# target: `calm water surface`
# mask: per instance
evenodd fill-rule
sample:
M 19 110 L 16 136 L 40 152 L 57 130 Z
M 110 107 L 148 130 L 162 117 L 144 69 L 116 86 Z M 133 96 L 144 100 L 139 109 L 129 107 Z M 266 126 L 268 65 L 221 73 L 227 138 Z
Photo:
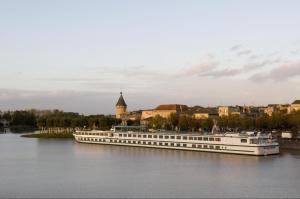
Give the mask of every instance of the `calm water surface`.
M 281 155 L 262 157 L 183 151 L 159 149 L 83 144 L 77 143 L 72 140 L 46 140 L 30 138 L 22 138 L 15 134 L 0 134 L 0 197 L 50 198 L 57 197 L 64 198 L 93 197 L 97 198 L 102 197 L 156 197 L 160 198 L 165 197 L 187 198 L 196 197 L 229 197 L 268 197 L 272 198 L 277 197 L 300 197 L 300 151 L 288 152 L 282 152 Z

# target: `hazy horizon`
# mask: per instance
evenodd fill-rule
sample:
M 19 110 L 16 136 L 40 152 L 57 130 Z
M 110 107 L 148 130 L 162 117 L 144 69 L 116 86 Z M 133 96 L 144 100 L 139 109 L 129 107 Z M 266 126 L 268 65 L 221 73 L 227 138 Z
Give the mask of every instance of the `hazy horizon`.
M 300 30 L 298 22 L 300 21 L 300 1 L 294 0 L 280 1 L 260 0 L 246 1 L 230 0 L 221 2 L 216 0 L 208 1 L 189 0 L 185 1 L 168 0 L 162 1 L 113 0 L 107 1 L 75 1 L 67 0 L 39 1 L 35 0 L 21 1 L 2 0 L 0 4 L 0 79 L 0 110 L 31 109 L 58 109 L 86 114 L 113 114 L 115 104 L 122 89 L 129 110 L 154 108 L 159 104 L 178 103 L 190 106 L 247 105 L 265 105 L 273 103 L 287 104 L 300 98 Z

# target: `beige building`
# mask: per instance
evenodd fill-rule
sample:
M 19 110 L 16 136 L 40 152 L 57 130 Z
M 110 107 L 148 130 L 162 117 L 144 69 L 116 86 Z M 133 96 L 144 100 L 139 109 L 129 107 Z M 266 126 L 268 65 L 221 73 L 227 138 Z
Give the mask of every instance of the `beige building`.
M 120 92 L 120 96 L 116 105 L 116 118 L 120 119 L 122 115 L 126 114 L 127 104 L 126 104 L 122 94 L 122 92 Z
M 268 116 L 272 116 L 274 112 L 274 107 L 273 106 L 269 106 L 264 108 L 264 113 L 268 115 Z
M 268 106 L 263 109 L 263 112 L 269 116 L 271 116 L 275 113 L 290 113 L 291 111 L 291 105 L 287 104 L 281 105 L 283 104 L 269 104 Z
M 156 109 L 153 110 L 153 116 L 159 115 L 164 118 L 168 118 L 172 113 L 180 113 L 185 111 L 188 110 L 188 106 L 179 104 L 167 104 L 163 105 L 159 105 Z
M 141 120 L 149 119 L 149 118 L 153 117 L 153 110 L 143 110 L 141 116 Z
M 189 112 L 191 112 L 193 116 L 194 119 L 203 119 L 214 118 L 218 117 L 218 109 L 213 107 L 209 107 L 205 108 L 197 106 L 190 108 Z
M 295 100 L 290 106 L 290 112 L 296 111 L 300 111 L 300 100 Z
M 152 110 L 146 110 L 142 112 L 142 114 L 141 119 L 143 120 L 148 119 L 157 115 L 159 115 L 164 118 L 168 118 L 172 113 L 180 113 L 185 111 L 188 110 L 188 106 L 179 104 L 167 104 L 163 105 L 160 105 L 154 109 Z
M 228 106 L 219 106 L 218 109 L 218 113 L 219 117 L 233 115 L 239 115 L 241 114 L 240 110 L 236 107 Z
M 209 113 L 194 113 L 193 116 L 195 119 L 208 119 L 209 117 Z
M 123 125 L 127 125 L 129 121 L 139 121 L 141 118 L 141 111 L 139 111 L 127 112 L 127 105 L 123 97 L 123 95 L 121 91 L 120 96 L 116 105 L 116 118 L 121 119 Z

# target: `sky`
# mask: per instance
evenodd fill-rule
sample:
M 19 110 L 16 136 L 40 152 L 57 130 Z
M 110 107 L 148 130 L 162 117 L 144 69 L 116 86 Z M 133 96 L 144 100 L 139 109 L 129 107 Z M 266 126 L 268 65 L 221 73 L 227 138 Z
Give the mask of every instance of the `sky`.
M 154 108 L 160 104 L 173 103 L 185 104 L 189 106 L 248 105 L 266 105 L 270 103 L 290 103 L 300 98 L 300 0 L 250 0 L 246 1 L 234 0 L 221 1 L 217 0 L 135 0 L 50 0 L 46 1 L 34 0 L 0 0 L 0 110 L 31 109 L 58 109 L 86 114 L 112 114 L 120 92 L 122 90 L 129 111 Z

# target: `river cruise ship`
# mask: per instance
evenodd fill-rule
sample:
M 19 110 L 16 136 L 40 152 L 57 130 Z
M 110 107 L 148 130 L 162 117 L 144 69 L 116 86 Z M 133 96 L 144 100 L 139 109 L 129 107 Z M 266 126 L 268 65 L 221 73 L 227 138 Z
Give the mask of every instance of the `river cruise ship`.
M 184 133 L 166 132 L 162 131 L 158 132 L 150 132 L 141 127 L 116 126 L 109 131 L 101 131 L 97 130 L 85 131 L 86 130 L 77 131 L 73 134 L 77 142 L 84 143 L 130 146 L 145 147 L 186 150 L 223 153 L 254 155 L 264 155 L 279 154 L 279 144 L 269 135 L 265 135 L 258 132 L 232 133 L 231 132 L 220 134 L 212 134 L 206 135 L 198 133 L 188 134 Z

